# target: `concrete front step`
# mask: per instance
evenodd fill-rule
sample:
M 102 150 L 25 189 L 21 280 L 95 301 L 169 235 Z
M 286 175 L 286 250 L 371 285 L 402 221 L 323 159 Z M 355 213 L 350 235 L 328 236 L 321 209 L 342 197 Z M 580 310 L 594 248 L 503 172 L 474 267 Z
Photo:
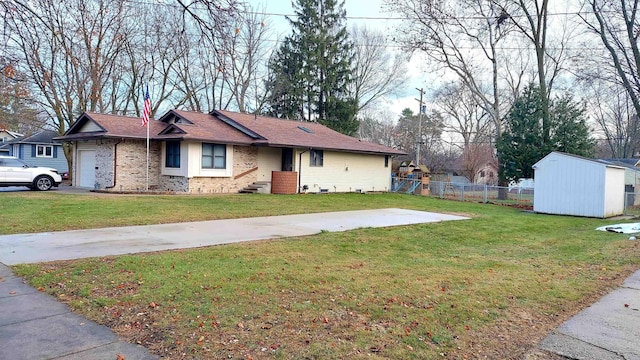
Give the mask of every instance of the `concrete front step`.
M 240 190 L 239 193 L 270 193 L 271 183 L 266 181 L 263 181 L 259 182 L 255 182 L 252 184 Z

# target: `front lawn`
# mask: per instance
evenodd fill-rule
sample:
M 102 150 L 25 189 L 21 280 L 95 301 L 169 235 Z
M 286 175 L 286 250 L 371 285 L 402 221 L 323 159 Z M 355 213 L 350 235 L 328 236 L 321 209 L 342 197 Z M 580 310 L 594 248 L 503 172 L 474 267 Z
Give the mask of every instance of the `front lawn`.
M 417 359 L 518 358 L 534 347 L 551 329 L 622 282 L 640 263 L 639 245 L 624 235 L 593 231 L 610 221 L 532 214 L 508 207 L 457 202 L 397 194 L 362 195 L 252 196 L 132 196 L 60 196 L 56 194 L 26 193 L 11 195 L 12 225 L 1 224 L 4 233 L 249 216 L 391 207 L 462 214 L 473 217 L 471 220 L 321 234 L 313 236 L 177 251 L 17 266 L 12 269 L 33 285 L 59 298 L 80 313 L 115 330 L 121 336 L 168 358 L 245 358 L 319 359 L 370 358 Z

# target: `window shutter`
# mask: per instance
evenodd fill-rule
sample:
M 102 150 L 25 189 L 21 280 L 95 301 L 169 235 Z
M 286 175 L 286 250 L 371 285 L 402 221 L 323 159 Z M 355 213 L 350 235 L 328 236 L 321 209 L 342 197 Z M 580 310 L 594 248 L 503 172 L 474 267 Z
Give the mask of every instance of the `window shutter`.
M 53 145 L 53 158 L 57 158 L 58 146 Z
M 36 146 L 34 143 L 31 147 L 31 157 L 36 157 Z

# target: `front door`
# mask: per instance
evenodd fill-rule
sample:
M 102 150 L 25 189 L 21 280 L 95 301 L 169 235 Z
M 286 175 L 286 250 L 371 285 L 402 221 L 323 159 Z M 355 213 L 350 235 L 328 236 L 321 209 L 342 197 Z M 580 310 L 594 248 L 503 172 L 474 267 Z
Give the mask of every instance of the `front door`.
M 282 166 L 281 170 L 284 171 L 293 171 L 293 149 L 289 148 L 283 148 L 282 151 Z

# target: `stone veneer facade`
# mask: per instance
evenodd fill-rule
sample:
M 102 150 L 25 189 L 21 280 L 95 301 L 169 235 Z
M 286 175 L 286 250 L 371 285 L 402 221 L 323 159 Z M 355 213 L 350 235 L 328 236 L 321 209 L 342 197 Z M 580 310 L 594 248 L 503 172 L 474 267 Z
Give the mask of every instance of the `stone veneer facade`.
M 151 142 L 149 154 L 149 191 L 189 193 L 195 194 L 216 193 L 234 193 L 247 186 L 257 181 L 257 172 L 252 170 L 257 168 L 258 151 L 256 147 L 246 146 L 233 146 L 233 171 L 231 177 L 192 177 L 161 175 L 161 151 L 162 147 L 160 142 Z M 142 140 L 101 140 L 96 145 L 96 182 L 98 190 L 120 192 L 144 192 L 146 185 L 146 142 Z M 113 182 L 114 162 L 114 154 L 117 154 L 115 187 Z
M 117 191 L 145 191 L 146 185 L 146 141 L 142 140 L 105 140 L 99 141 L 96 145 L 96 184 L 98 190 Z M 159 170 L 160 160 L 160 143 L 155 142 L 151 142 L 149 150 L 149 188 L 154 189 L 158 187 Z M 112 183 L 114 176 L 114 154 L 117 158 L 115 172 L 116 172 L 115 183 Z

